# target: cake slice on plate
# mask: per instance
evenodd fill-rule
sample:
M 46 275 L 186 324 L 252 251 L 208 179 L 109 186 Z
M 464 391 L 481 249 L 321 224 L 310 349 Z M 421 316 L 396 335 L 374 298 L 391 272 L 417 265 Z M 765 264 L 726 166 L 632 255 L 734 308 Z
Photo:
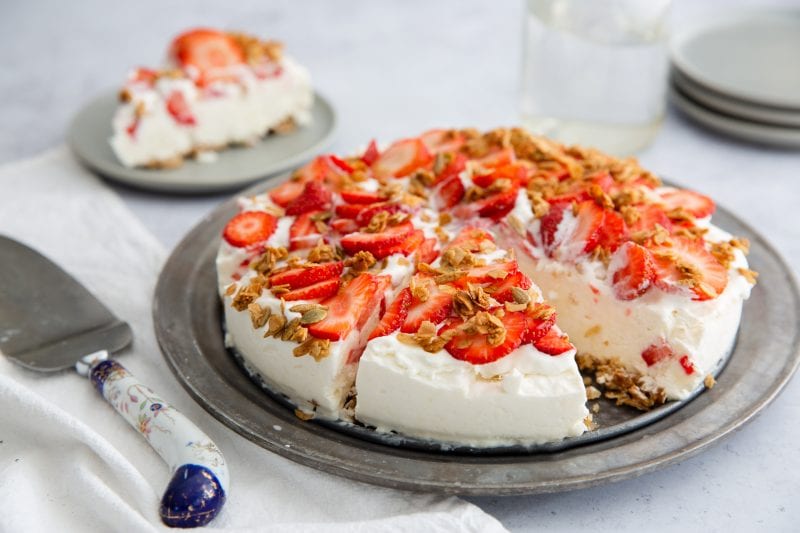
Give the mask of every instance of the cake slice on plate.
M 263 41 L 248 35 L 208 29 L 193 29 L 176 37 L 169 48 L 166 67 L 159 69 L 139 68 L 132 71 L 120 93 L 120 104 L 113 118 L 113 135 L 109 141 L 121 164 L 130 167 L 169 168 L 179 166 L 187 156 L 198 156 L 203 160 L 212 160 L 215 152 L 231 145 L 251 145 L 270 132 L 286 132 L 309 122 L 313 95 L 308 71 L 283 53 L 282 45 L 274 41 Z

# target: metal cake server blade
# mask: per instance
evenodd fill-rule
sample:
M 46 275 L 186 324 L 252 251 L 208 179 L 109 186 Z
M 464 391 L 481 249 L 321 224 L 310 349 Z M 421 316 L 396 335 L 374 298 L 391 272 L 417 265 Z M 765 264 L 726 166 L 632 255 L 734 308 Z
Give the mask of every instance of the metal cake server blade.
M 151 445 L 171 467 L 173 474 L 162 498 L 160 512 L 165 524 L 177 527 L 203 526 L 215 517 L 224 503 L 228 487 L 228 470 L 224 458 L 214 443 L 196 426 L 133 376 L 120 364 L 108 358 L 108 353 L 123 349 L 132 342 L 132 331 L 128 324 L 118 318 L 74 278 L 36 251 L 12 239 L 0 235 L 0 353 L 31 370 L 52 372 L 74 367 L 80 373 L 89 377 L 103 396 Z

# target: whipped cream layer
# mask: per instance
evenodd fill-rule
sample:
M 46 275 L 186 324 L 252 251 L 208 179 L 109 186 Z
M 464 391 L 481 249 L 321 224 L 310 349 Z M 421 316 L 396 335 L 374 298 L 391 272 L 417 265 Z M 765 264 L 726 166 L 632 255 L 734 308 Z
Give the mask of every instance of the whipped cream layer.
M 421 348 L 399 342 L 396 333 L 369 341 L 360 362 L 356 382 L 356 419 L 381 431 L 396 431 L 409 436 L 481 447 L 521 444 L 537 444 L 582 434 L 586 429 L 584 420 L 588 415 L 584 385 L 574 360 L 575 350 L 556 356 L 545 355 L 529 344 L 519 347 L 510 354 L 491 363 L 476 365 L 453 358 L 446 350 L 430 354 Z
M 232 144 L 252 144 L 287 119 L 293 119 L 298 126 L 310 122 L 310 109 L 314 101 L 309 72 L 290 58 L 284 57 L 274 75 L 261 79 L 248 67 L 243 65 L 231 68 L 237 82 L 215 82 L 201 90 L 189 79 L 159 78 L 153 87 L 140 83 L 132 83 L 125 86 L 131 100 L 120 105 L 115 113 L 112 124 L 114 133 L 109 142 L 116 155 L 125 166 L 151 165 L 185 156 L 191 153 L 220 149 Z M 181 93 L 189 111 L 194 118 L 194 125 L 180 124 L 168 110 L 167 99 L 176 91 Z
M 522 240 L 509 226 L 502 233 L 507 244 L 515 248 L 520 268 L 540 287 L 543 297 L 556 308 L 559 325 L 569 336 L 579 353 L 603 360 L 617 359 L 628 369 L 651 378 L 654 385 L 663 388 L 669 399 L 682 399 L 688 396 L 732 349 L 740 321 L 743 303 L 749 296 L 752 285 L 737 270 L 749 266 L 741 250 L 735 250 L 736 258 L 731 267 L 727 287 L 717 298 L 703 301 L 693 301 L 689 294 L 670 294 L 654 286 L 641 297 L 628 301 L 617 298 L 613 291 L 606 266 L 597 261 L 584 260 L 575 264 L 559 262 L 549 258 L 539 249 Z M 641 354 L 648 348 L 665 342 L 675 355 L 648 366 Z M 706 222 L 709 230 L 705 237 L 710 242 L 730 240 L 731 235 Z M 536 234 L 538 221 L 529 219 L 528 233 Z M 681 364 L 682 356 L 687 356 L 689 360 Z M 684 366 L 692 366 L 694 371 L 688 372 Z

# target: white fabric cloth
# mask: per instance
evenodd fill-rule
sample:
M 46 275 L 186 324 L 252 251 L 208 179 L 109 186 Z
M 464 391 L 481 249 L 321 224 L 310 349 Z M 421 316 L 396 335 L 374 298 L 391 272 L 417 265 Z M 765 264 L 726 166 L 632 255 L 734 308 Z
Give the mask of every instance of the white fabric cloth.
M 191 400 L 168 370 L 155 341 L 151 319 L 151 296 L 166 252 L 113 193 L 61 148 L 33 159 L 0 168 L 0 232 L 37 249 L 71 273 L 134 329 L 133 347 L 119 355 L 123 365 L 202 428 L 220 446 L 230 466 L 231 484 L 225 509 L 208 527 L 233 531 L 482 531 L 504 531 L 503 525 L 477 507 L 458 498 L 390 490 L 354 482 L 301 466 L 260 448 L 220 424 Z M 138 434 L 103 401 L 86 379 L 70 371 L 49 375 L 33 373 L 0 356 L 0 531 L 164 531 L 158 515 L 159 499 L 169 477 L 166 467 Z

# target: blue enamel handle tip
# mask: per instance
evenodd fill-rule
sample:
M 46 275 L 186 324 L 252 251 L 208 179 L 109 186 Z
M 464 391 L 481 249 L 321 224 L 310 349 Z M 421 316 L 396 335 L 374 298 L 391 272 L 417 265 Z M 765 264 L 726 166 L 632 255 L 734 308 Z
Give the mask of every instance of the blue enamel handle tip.
M 185 464 L 177 468 L 162 498 L 160 509 L 160 514 L 163 522 L 170 527 L 202 527 L 212 520 L 219 512 L 225 503 L 226 496 L 219 481 L 213 472 L 206 467 L 190 464 Z

